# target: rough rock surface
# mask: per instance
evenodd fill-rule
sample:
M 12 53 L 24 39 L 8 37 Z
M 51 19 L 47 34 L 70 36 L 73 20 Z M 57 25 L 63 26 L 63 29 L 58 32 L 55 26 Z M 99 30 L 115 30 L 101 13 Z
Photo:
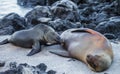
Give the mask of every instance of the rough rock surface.
M 24 5 L 36 6 L 32 10 L 25 15 L 25 18 L 27 22 L 26 27 L 27 28 L 32 27 L 37 24 L 42 23 L 48 24 L 48 25 L 52 26 L 55 30 L 59 31 L 63 31 L 70 28 L 82 28 L 80 27 L 90 28 L 99 32 L 106 36 L 107 38 L 111 39 L 120 38 L 119 22 L 120 18 L 119 17 L 119 6 L 120 4 L 118 0 L 59 0 L 43 0 L 45 1 L 39 0 L 35 0 L 37 1 L 31 0 L 18 0 L 18 4 L 20 1 L 20 4 Z M 22 28 L 23 30 L 24 26 L 23 28 L 24 23 L 22 23 L 21 19 L 21 17 L 19 21 L 17 20 L 18 23 L 17 28 L 15 27 L 16 25 L 14 27 L 10 25 L 7 25 L 7 27 L 5 27 L 2 25 L 0 25 L 4 27 L 5 28 L 1 28 L 0 33 L 2 35 L 6 34 L 10 34 L 17 30 L 13 30 L 16 29 L 18 30 Z M 35 5 L 50 5 L 48 6 L 37 6 Z M 7 21 L 6 23 L 10 23 L 11 25 L 11 22 Z M 14 22 L 13 20 L 12 22 L 13 22 L 12 25 Z M 5 18 L 1 19 L 2 20 Z M 41 3 L 43 4 L 40 4 Z
M 59 18 L 60 19 L 72 21 L 72 22 L 76 22 L 80 20 L 79 17 L 79 15 L 77 9 L 78 9 L 77 5 L 73 2 L 69 0 L 61 0 L 56 2 L 51 6 L 51 9 L 54 16 L 54 19 Z
M 24 7 L 34 7 L 38 5 L 44 6 L 47 5 L 51 5 L 55 2 L 59 0 L 17 0 L 17 4 Z
M 40 65 L 35 66 L 31 66 L 26 63 L 20 64 L 18 66 L 16 62 L 10 62 L 9 65 L 9 69 L 3 72 L 0 72 L 0 74 L 56 74 L 56 71 L 51 70 L 47 71 L 45 70 L 47 70 L 47 66 L 43 63 L 38 64 Z
M 79 26 L 79 23 L 78 25 L 69 21 L 70 20 L 68 20 L 57 19 L 53 21 L 49 21 L 48 24 L 50 26 L 54 28 L 57 32 L 64 31 L 67 29 L 80 27 Z
M 39 5 L 46 5 L 46 0 L 17 0 L 18 5 L 26 7 L 31 7 Z
M 0 35 L 12 34 L 14 32 L 19 30 L 27 28 L 26 27 L 26 23 L 25 18 L 21 17 L 17 14 L 15 13 L 11 13 L 7 15 L 0 20 Z
M 35 6 L 37 7 L 33 8 L 33 10 L 32 10 L 25 15 L 25 19 L 26 18 L 28 23 L 34 25 L 35 25 L 43 21 L 44 21 L 44 19 L 40 21 L 39 20 L 39 19 L 44 18 L 52 18 L 52 15 L 51 10 L 49 6 Z
M 120 36 L 118 35 L 120 32 L 120 17 L 113 17 L 109 18 L 109 19 L 110 20 L 102 22 L 97 25 L 95 29 L 97 29 L 95 30 L 103 34 L 108 33 L 114 34 L 117 38 L 118 37 Z

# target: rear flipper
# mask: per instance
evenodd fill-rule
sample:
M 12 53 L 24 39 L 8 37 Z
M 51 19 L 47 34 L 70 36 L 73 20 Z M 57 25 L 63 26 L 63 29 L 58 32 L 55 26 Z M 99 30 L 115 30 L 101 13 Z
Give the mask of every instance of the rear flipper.
M 48 51 L 51 53 L 55 54 L 59 56 L 70 58 L 71 58 L 71 57 L 68 51 L 62 50 L 56 51 L 52 50 L 54 51 Z
M 6 44 L 9 43 L 8 39 L 3 40 L 1 43 L 0 41 L 0 45 Z
M 31 56 L 41 51 L 41 47 L 40 42 L 36 40 L 34 43 L 33 47 L 32 45 L 32 49 L 27 55 L 27 56 Z

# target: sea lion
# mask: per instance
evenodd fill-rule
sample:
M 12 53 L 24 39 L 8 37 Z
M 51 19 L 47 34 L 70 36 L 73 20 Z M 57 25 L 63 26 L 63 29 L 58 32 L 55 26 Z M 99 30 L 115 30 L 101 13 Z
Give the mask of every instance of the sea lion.
M 37 25 L 32 28 L 25 30 L 21 30 L 16 32 L 12 34 L 10 38 L 6 39 L 1 42 L 0 41 L 0 45 L 8 43 L 11 43 L 15 45 L 27 48 L 31 48 L 32 46 L 32 49 L 28 55 L 26 56 L 30 56 L 35 54 L 36 53 L 40 52 L 41 50 L 41 45 L 44 44 L 50 44 L 48 45 L 52 44 L 55 44 L 60 43 L 60 37 L 58 33 L 57 32 L 56 33 L 54 29 L 49 26 L 48 26 L 44 24 L 39 24 Z
M 49 51 L 52 53 L 65 57 L 70 57 L 75 58 L 82 61 L 90 67 L 93 71 L 100 72 L 105 70 L 108 69 L 111 64 L 113 60 L 113 54 L 112 47 L 109 41 L 101 34 L 91 29 L 85 28 L 77 28 L 73 29 L 69 29 L 65 31 L 60 35 L 62 36 L 60 36 L 63 41 L 63 46 L 66 50 L 63 51 L 63 49 L 61 52 L 55 51 Z

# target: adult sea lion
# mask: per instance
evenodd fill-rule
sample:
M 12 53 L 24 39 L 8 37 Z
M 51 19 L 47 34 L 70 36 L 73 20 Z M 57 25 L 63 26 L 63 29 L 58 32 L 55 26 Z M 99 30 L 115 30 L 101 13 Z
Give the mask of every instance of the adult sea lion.
M 101 34 L 93 30 L 86 28 L 76 28 L 74 29 L 69 29 L 63 32 L 60 37 L 61 37 L 62 40 L 63 38 L 63 46 L 66 50 L 63 51 L 63 49 L 61 52 L 55 51 L 49 51 L 52 53 L 65 57 L 72 57 L 82 61 L 90 67 L 93 71 L 100 72 L 105 70 L 108 69 L 111 64 L 113 60 L 113 53 L 111 45 L 109 41 Z
M 32 28 L 25 30 L 18 31 L 14 33 L 13 33 L 9 39 L 6 39 L 1 42 L 0 41 L 0 45 L 8 43 L 11 43 L 15 45 L 27 48 L 31 48 L 32 46 L 32 49 L 28 55 L 26 56 L 30 56 L 35 54 L 36 53 L 37 53 L 41 51 L 41 45 L 44 44 L 53 44 L 60 43 L 60 39 L 61 41 L 59 34 L 57 32 L 56 33 L 54 29 L 49 26 L 48 26 L 44 24 L 39 24 L 37 25 Z

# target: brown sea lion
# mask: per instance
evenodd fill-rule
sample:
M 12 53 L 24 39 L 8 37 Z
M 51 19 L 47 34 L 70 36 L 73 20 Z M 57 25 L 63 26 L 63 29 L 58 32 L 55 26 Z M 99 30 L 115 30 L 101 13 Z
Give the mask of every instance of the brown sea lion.
M 61 34 L 61 39 L 63 39 L 63 46 L 66 50 L 63 51 L 63 49 L 61 52 L 55 51 L 49 51 L 52 53 L 65 57 L 72 57 L 82 61 L 90 67 L 93 71 L 100 72 L 105 70 L 108 69 L 111 64 L 113 60 L 113 53 L 111 45 L 109 41 L 101 34 L 93 30 L 86 28 L 78 28 L 74 29 L 69 29 L 65 31 Z
M 6 39 L 1 42 L 0 41 L 0 45 L 8 43 L 11 43 L 15 45 L 27 48 L 31 48 L 32 46 L 32 49 L 28 55 L 26 56 L 30 56 L 35 54 L 36 53 L 40 52 L 41 50 L 41 45 L 44 44 L 53 44 L 60 43 L 60 37 L 58 33 L 57 32 L 56 33 L 54 29 L 49 26 L 48 26 L 44 24 L 39 24 L 37 25 L 32 28 L 25 30 L 18 31 L 12 34 L 10 38 L 8 39 Z

